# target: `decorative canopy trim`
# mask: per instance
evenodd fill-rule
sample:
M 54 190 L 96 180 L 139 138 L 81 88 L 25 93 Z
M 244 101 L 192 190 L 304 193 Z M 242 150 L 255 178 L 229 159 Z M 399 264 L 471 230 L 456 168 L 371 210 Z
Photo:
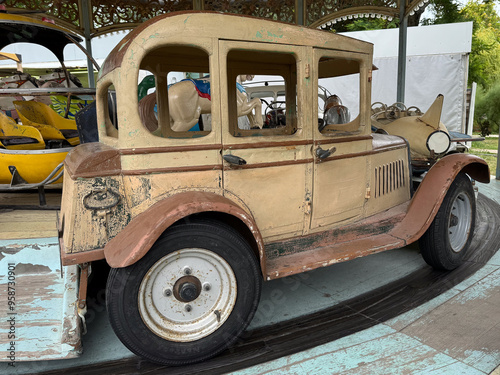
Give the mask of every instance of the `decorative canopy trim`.
M 410 1 L 408 5 L 406 10 L 405 17 L 411 16 L 412 15 L 421 8 L 425 7 L 429 2 L 429 0 L 412 0 L 414 1 Z
M 59 24 L 82 36 L 87 35 L 91 38 L 109 33 L 132 29 L 149 19 L 159 15 L 176 11 L 206 10 L 245 15 L 291 23 L 297 23 L 316 28 L 330 26 L 341 20 L 352 19 L 364 17 L 395 19 L 399 18 L 399 10 L 400 0 L 4 0 L 7 11 L 32 13 L 37 10 L 57 20 Z M 415 11 L 426 5 L 429 0 L 406 0 L 406 16 L 412 15 Z M 86 33 L 84 29 L 84 14 L 90 14 L 90 29 Z
M 311 27 L 318 28 L 330 28 L 336 23 L 342 21 L 361 18 L 380 18 L 387 19 L 390 21 L 395 18 L 399 18 L 399 10 L 394 8 L 380 7 L 354 7 L 335 12 L 322 18 L 310 25 Z

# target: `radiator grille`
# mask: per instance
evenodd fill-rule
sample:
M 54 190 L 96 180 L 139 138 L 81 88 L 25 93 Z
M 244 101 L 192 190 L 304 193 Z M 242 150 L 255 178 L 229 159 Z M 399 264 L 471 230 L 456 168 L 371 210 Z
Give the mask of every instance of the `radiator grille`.
M 387 164 L 376 167 L 374 173 L 374 197 L 377 198 L 388 194 L 405 186 L 406 186 L 405 171 L 404 164 L 403 160 L 398 160 Z

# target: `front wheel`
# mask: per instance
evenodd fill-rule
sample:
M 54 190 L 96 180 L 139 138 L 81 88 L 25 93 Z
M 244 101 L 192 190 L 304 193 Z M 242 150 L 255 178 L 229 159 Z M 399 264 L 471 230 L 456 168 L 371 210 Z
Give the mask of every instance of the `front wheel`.
M 162 235 L 148 253 L 139 261 L 129 267 L 111 270 L 107 285 L 107 306 L 110 322 L 119 339 L 134 353 L 156 363 L 170 365 L 181 365 L 201 361 L 213 356 L 230 346 L 248 325 L 254 314 L 259 301 L 262 280 L 257 260 L 247 242 L 231 228 L 221 223 L 196 222 L 175 226 Z
M 462 264 L 465 260 L 473 235 L 475 224 L 476 205 L 474 192 L 471 181 L 464 173 L 460 173 L 455 179 L 449 189 L 431 225 L 419 241 L 419 244 L 423 258 L 428 264 L 437 269 L 446 270 L 453 270 Z

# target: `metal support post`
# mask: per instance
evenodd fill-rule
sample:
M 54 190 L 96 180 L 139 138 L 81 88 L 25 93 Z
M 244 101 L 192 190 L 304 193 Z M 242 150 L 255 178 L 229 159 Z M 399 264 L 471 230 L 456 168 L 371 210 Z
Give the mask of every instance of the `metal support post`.
M 499 180 L 500 180 L 500 134 L 499 136 L 497 156 L 496 173 L 496 179 Z
M 84 27 L 85 47 L 91 57 L 92 55 L 91 32 L 91 5 L 89 0 L 81 0 L 82 18 L 83 18 L 82 23 Z M 90 88 L 95 88 L 94 68 L 91 58 L 87 57 L 88 82 Z
M 305 13 L 306 15 L 305 8 L 305 0 L 297 0 L 295 1 L 296 13 L 296 19 L 295 21 L 297 25 L 304 25 L 306 24 L 305 19 Z
M 406 74 L 407 32 L 408 19 L 405 15 L 406 11 L 406 0 L 400 0 L 400 15 L 399 36 L 398 59 L 398 68 L 397 91 L 397 96 L 396 101 L 404 103 L 405 99 L 405 84 Z

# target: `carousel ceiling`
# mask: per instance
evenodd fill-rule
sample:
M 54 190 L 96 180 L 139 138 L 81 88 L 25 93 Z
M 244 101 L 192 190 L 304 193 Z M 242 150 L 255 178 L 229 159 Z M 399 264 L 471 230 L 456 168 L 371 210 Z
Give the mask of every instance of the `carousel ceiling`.
M 91 38 L 115 31 L 130 29 L 150 18 L 161 14 L 175 11 L 198 10 L 218 11 L 241 14 L 299 24 L 314 27 L 330 27 L 338 21 L 365 17 L 400 18 L 400 0 L 100 0 L 4 0 L 3 4 L 7 7 L 7 11 L 37 11 L 57 20 L 61 24 L 81 35 L 86 35 Z M 404 14 L 406 16 L 423 6 L 428 0 L 406 0 Z M 85 24 L 90 25 L 85 33 Z

